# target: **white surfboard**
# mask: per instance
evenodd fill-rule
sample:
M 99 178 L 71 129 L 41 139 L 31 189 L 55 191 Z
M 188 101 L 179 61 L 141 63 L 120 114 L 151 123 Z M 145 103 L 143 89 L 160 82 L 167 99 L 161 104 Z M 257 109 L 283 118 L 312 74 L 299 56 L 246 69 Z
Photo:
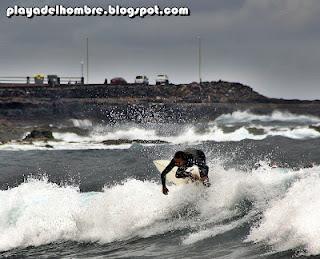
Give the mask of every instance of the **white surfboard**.
M 190 178 L 176 178 L 175 175 L 176 172 L 178 167 L 174 167 L 166 176 L 166 181 L 172 183 L 176 185 L 187 184 L 192 182 Z M 153 162 L 160 173 L 160 175 L 170 162 L 170 160 L 155 160 Z M 187 171 L 190 171 L 192 175 L 198 178 L 200 178 L 200 175 L 198 166 L 194 165 L 194 166 L 187 169 Z

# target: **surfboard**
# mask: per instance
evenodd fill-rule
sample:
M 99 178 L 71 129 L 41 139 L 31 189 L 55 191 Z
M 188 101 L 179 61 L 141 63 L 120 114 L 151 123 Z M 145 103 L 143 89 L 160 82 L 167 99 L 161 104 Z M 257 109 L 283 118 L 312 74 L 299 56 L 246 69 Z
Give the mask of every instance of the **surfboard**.
M 176 172 L 178 167 L 174 167 L 166 176 L 166 181 L 173 184 L 178 185 L 187 184 L 192 182 L 193 181 L 189 178 L 176 178 L 175 175 Z M 160 175 L 170 162 L 170 160 L 155 160 L 153 162 L 157 169 L 160 173 Z M 194 166 L 187 169 L 187 171 L 190 171 L 193 176 L 200 178 L 200 175 L 198 166 L 194 165 Z

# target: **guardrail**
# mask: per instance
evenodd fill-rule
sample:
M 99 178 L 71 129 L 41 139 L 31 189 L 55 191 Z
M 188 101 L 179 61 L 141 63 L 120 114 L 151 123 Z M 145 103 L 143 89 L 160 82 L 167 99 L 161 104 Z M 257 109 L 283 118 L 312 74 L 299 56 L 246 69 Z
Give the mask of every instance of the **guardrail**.
M 49 86 L 70 85 L 83 85 L 84 83 L 84 77 L 57 77 L 53 80 L 54 79 L 49 79 L 48 77 L 38 78 L 35 76 L 0 76 L 0 85 L 42 85 Z

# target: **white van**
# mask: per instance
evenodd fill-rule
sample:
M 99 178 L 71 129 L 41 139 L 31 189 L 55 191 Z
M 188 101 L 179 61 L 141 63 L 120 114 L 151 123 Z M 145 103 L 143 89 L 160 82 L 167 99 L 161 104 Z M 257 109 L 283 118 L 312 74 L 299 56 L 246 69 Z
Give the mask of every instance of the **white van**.
M 149 80 L 147 76 L 143 75 L 138 75 L 140 76 L 136 76 L 135 80 L 135 84 L 138 84 L 149 85 Z
M 162 74 L 158 74 L 160 75 L 157 75 L 156 80 L 156 85 L 167 85 L 169 84 L 169 80 L 167 75 Z

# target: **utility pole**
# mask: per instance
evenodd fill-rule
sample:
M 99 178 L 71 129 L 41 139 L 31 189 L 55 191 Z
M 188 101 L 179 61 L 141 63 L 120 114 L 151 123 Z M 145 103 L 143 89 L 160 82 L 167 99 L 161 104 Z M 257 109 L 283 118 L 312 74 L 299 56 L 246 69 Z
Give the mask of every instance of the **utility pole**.
M 199 81 L 200 86 L 202 82 L 201 73 L 202 58 L 201 47 L 201 38 L 200 36 L 196 37 L 198 38 L 198 67 Z
M 87 65 L 86 63 L 87 67 L 87 84 L 89 84 L 89 40 L 87 36 L 86 41 L 86 52 L 87 62 L 86 61 Z

